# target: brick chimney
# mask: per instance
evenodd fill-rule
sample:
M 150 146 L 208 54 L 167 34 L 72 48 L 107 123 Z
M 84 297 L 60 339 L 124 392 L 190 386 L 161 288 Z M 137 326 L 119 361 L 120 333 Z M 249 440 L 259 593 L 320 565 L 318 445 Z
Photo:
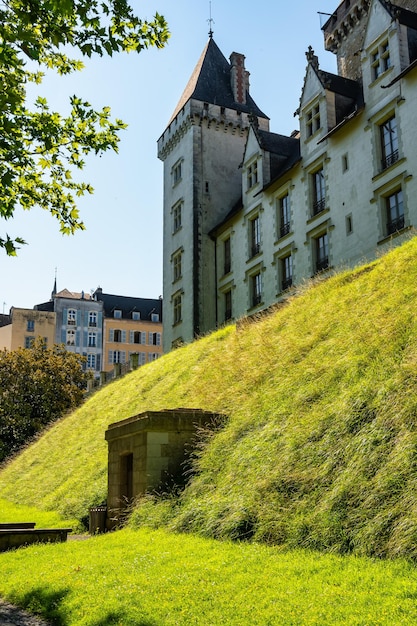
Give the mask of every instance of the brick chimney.
M 246 95 L 249 91 L 249 72 L 245 70 L 245 55 L 234 52 L 230 55 L 231 73 L 231 86 L 235 102 L 242 104 L 246 104 Z

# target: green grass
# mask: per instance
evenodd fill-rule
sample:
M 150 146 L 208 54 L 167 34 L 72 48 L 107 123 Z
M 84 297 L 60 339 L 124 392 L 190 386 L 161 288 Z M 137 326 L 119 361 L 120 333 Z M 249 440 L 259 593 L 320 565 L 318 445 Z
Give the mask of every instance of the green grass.
M 79 520 L 74 519 L 65 519 L 55 511 L 43 511 L 34 507 L 22 505 L 18 505 L 6 500 L 0 499 L 0 523 L 13 522 L 35 522 L 37 528 L 72 528 L 73 532 L 82 530 Z
M 296 548 L 382 557 L 417 558 L 417 237 L 375 262 L 306 287 L 286 304 L 256 322 L 227 327 L 171 353 L 97 392 L 82 407 L 53 426 L 0 472 L 0 497 L 8 501 L 58 513 L 63 519 L 85 518 L 89 507 L 106 499 L 107 450 L 104 434 L 108 424 L 147 410 L 183 407 L 195 407 L 227 414 L 227 425 L 210 439 L 195 458 L 195 475 L 179 498 L 143 499 L 133 513 L 132 523 L 189 532 L 220 539 L 247 539 Z
M 85 541 L 46 546 L 34 546 L 11 553 L 0 554 L 0 595 L 52 621 L 55 626 L 188 626 L 192 624 L 204 626 L 273 626 L 322 626 L 339 624 L 369 626 L 415 625 L 417 618 L 417 572 L 414 566 L 404 561 L 380 561 L 350 556 L 322 555 L 307 551 L 284 553 L 278 549 L 257 544 L 218 542 L 193 536 L 175 535 L 160 531 L 126 530 Z

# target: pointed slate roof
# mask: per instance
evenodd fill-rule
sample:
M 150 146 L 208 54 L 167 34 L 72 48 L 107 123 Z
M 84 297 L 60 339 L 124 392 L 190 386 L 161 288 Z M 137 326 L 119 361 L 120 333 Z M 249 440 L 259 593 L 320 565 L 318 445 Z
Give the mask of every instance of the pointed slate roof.
M 247 94 L 246 104 L 242 104 L 235 101 L 232 90 L 230 76 L 231 66 L 215 42 L 211 37 L 206 45 L 168 124 L 169 125 L 186 103 L 192 98 L 196 100 L 229 108 L 247 113 L 252 113 L 259 117 L 269 119 L 257 106 L 251 96 Z

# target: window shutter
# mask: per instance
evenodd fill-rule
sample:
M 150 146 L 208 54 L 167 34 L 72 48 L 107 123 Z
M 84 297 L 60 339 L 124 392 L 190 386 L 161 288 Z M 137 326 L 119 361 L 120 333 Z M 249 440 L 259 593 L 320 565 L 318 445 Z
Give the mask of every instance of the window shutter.
M 110 329 L 109 334 L 109 340 L 110 342 L 114 342 L 114 329 Z
M 99 328 L 101 328 L 102 327 L 103 315 L 101 311 L 99 313 L 98 311 L 98 315 L 97 322 Z
M 81 311 L 78 309 L 76 312 L 77 327 L 78 326 L 82 325 L 81 324 Z
M 66 331 L 63 327 L 61 330 L 61 343 L 66 344 Z
M 141 344 L 145 345 L 146 343 L 146 332 L 141 332 Z
M 110 350 L 108 352 L 108 363 L 111 364 L 113 363 L 113 352 L 114 351 Z
M 148 341 L 149 345 L 152 345 L 153 343 L 153 332 L 149 332 L 148 337 Z
M 89 324 L 89 313 L 90 312 L 86 311 L 84 313 L 84 326 L 88 326 Z
M 160 346 L 161 344 L 161 333 L 156 333 L 156 345 Z
M 126 353 L 125 351 L 121 351 L 120 354 L 120 361 L 123 365 L 126 361 Z
M 121 335 L 121 341 L 122 343 L 126 343 L 126 331 L 124 330 L 122 330 Z
M 130 337 L 129 341 L 130 343 L 134 343 L 134 331 L 130 331 L 129 336 Z
M 101 356 L 102 355 L 98 354 L 96 356 L 96 368 L 95 366 L 96 371 L 100 371 L 101 360 Z
M 63 324 L 65 324 L 66 325 L 68 321 L 68 309 L 64 308 L 63 311 Z
M 84 331 L 83 334 L 83 346 L 85 346 L 86 347 L 88 343 L 88 336 L 87 331 Z
M 80 346 L 80 331 L 76 331 L 76 333 L 75 342 L 76 346 Z

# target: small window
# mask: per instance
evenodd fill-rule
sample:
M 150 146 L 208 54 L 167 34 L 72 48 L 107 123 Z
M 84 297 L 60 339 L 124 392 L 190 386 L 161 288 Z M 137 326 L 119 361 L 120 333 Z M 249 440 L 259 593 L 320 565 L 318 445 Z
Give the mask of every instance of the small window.
M 174 254 L 172 258 L 173 266 L 173 282 L 175 282 L 179 280 L 182 276 L 182 251 L 179 251 L 175 253 Z
M 117 319 L 121 319 L 122 315 L 122 311 L 117 309 L 115 309 L 114 312 L 114 318 Z
M 174 166 L 172 170 L 172 179 L 173 185 L 177 184 L 181 181 L 182 177 L 182 163 L 183 162 L 179 161 Z
M 151 316 L 151 320 L 152 322 L 156 322 L 156 323 L 160 321 L 160 319 L 159 314 L 155 313 L 152 313 Z
M 149 332 L 149 345 L 157 345 L 157 346 L 161 345 L 161 333 L 155 332 Z
M 258 183 L 258 166 L 257 161 L 255 161 L 247 167 L 247 188 L 250 189 Z
M 33 346 L 35 338 L 32 336 L 26 336 L 24 342 L 24 347 L 26 348 L 30 348 Z
M 346 217 L 346 234 L 349 235 L 353 232 L 353 223 L 352 216 L 351 214 L 347 216 Z
M 342 171 L 343 173 L 347 171 L 349 168 L 349 164 L 348 155 L 347 153 L 343 155 L 342 156 Z
M 69 329 L 66 333 L 66 345 L 69 346 L 75 346 L 75 342 L 76 336 L 75 330 Z
M 321 126 L 320 113 L 320 107 L 318 103 L 311 109 L 307 112 L 306 117 L 306 127 L 307 137 L 310 137 L 319 130 Z
M 133 311 L 132 314 L 132 319 L 136 321 L 140 320 L 140 312 L 138 311 Z
M 209 192 L 209 182 L 207 181 L 205 181 L 205 193 L 208 194 Z
M 34 332 L 35 328 L 35 324 L 34 320 L 27 320 L 27 331 L 30 332 Z
M 391 67 L 391 63 L 389 45 L 387 39 L 375 49 L 371 54 L 371 61 L 372 79 L 375 80 L 381 75 L 385 72 Z

